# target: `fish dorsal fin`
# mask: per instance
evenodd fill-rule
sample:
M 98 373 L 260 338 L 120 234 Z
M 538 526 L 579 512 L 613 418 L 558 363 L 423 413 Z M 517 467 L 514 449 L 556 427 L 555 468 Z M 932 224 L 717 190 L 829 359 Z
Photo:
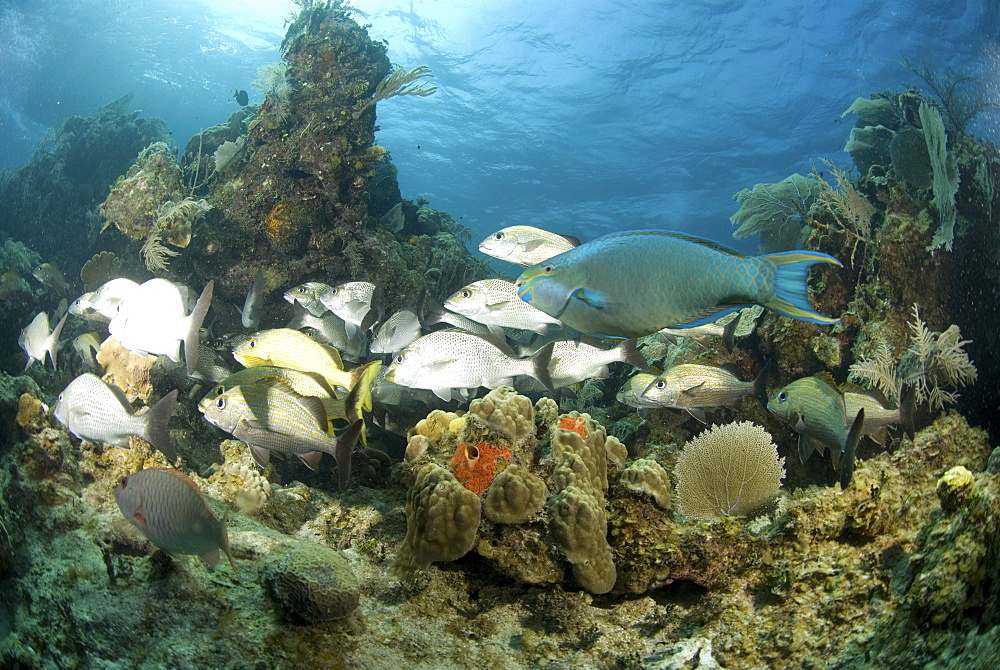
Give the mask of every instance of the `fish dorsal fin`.
M 718 367 L 722 370 L 730 374 L 738 380 L 740 380 L 742 372 L 736 364 L 732 363 L 726 363 L 719 366 Z
M 833 390 L 839 393 L 838 385 L 830 372 L 826 371 L 821 371 L 812 376 L 816 379 L 826 384 Z
M 573 246 L 576 247 L 581 245 L 581 241 L 578 237 L 570 235 L 559 235 L 561 237 Z
M 338 369 L 343 370 L 344 368 L 343 362 L 340 354 L 338 350 L 330 345 L 326 345 L 320 344 L 319 346 L 329 354 L 334 364 Z
M 102 379 L 101 381 L 111 392 L 120 403 L 124 409 L 131 413 L 133 412 L 133 406 L 122 389 L 115 384 L 104 382 Z
M 888 408 L 890 404 L 888 400 L 879 388 L 865 388 L 853 382 L 845 382 L 839 385 L 839 390 L 843 393 L 850 393 L 868 396 L 883 407 Z
M 616 236 L 635 235 L 653 235 L 670 237 L 704 246 L 736 258 L 746 258 L 747 256 L 732 249 L 711 240 L 674 231 L 654 230 L 646 230 L 642 231 L 630 231 L 604 236 L 608 238 Z

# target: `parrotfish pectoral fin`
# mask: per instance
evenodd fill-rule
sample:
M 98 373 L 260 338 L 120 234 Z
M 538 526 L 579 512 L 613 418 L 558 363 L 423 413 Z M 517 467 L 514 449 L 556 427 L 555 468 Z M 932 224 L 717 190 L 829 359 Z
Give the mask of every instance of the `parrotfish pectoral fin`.
M 607 296 L 603 292 L 587 289 L 582 287 L 577 289 L 572 293 L 571 297 L 584 303 L 590 307 L 596 309 L 602 309 L 608 306 L 609 302 Z
M 807 282 L 808 270 L 813 264 L 826 263 L 842 268 L 842 263 L 834 257 L 818 252 L 796 250 L 782 253 L 769 254 L 761 257 L 775 263 L 775 275 L 774 298 L 761 304 L 766 308 L 794 319 L 823 324 L 837 323 L 839 319 L 824 316 L 815 311 L 809 303 Z

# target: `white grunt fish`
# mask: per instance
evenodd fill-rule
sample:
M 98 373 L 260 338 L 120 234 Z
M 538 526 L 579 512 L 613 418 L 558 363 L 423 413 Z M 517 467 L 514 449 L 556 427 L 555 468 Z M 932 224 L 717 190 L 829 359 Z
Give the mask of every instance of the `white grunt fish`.
M 527 267 L 538 263 L 580 245 L 580 241 L 577 237 L 560 235 L 536 227 L 524 225 L 515 225 L 500 230 L 483 240 L 479 245 L 478 250 L 487 255 L 519 265 Z
M 58 341 L 67 317 L 65 313 L 55 327 L 50 332 L 48 314 L 41 311 L 21 332 L 17 342 L 29 357 L 24 369 L 27 370 L 36 360 L 43 364 L 47 354 L 55 370 L 57 365 Z
M 658 407 L 667 407 L 685 410 L 700 422 L 706 423 L 704 408 L 733 405 L 745 395 L 754 394 L 766 404 L 765 387 L 770 365 L 764 367 L 761 373 L 752 382 L 742 382 L 735 371 L 726 367 L 686 363 L 672 367 L 651 382 L 641 396 L 642 401 L 653 403 Z
M 129 448 L 129 436 L 140 436 L 173 462 L 177 457 L 167 427 L 176 402 L 177 390 L 172 391 L 141 415 L 135 414 L 123 391 L 116 386 L 107 384 L 94 374 L 84 373 L 73 380 L 59 396 L 52 414 L 72 433 L 82 440 L 103 442 L 122 448 Z
M 552 385 L 547 367 L 552 355 L 554 342 L 544 346 L 530 358 L 518 358 L 506 344 L 494 338 L 451 329 L 432 332 L 417 339 L 395 357 L 385 377 L 386 381 L 414 388 L 430 389 L 440 398 L 447 401 L 452 398 L 452 389 L 484 387 L 491 388 L 512 384 L 514 377 L 521 375 L 532 376 L 550 390 Z
M 374 353 L 394 353 L 402 350 L 421 335 L 421 325 L 419 317 L 413 312 L 409 310 L 402 310 L 395 313 L 377 328 L 369 350 Z
M 143 356 L 151 354 L 163 354 L 176 363 L 180 360 L 180 347 L 183 342 L 185 362 L 188 375 L 192 375 L 197 368 L 200 329 L 211 303 L 214 281 L 209 281 L 190 314 L 187 314 L 188 293 L 172 283 L 161 279 L 151 279 L 138 287 L 121 306 L 109 325 L 109 332 L 127 349 Z
M 321 295 L 332 289 L 329 285 L 321 282 L 306 282 L 289 290 L 284 293 L 284 298 L 288 303 L 300 305 L 308 311 L 312 316 L 319 317 L 323 316 L 328 310 L 322 303 L 320 299 Z
M 218 564 L 220 550 L 225 553 L 235 573 L 236 567 L 229 546 L 225 517 L 220 521 L 209 508 L 197 484 L 179 471 L 166 468 L 147 468 L 122 478 L 112 492 L 123 516 L 139 529 L 149 541 L 164 551 L 176 554 L 197 554 L 209 567 Z
M 126 278 L 117 278 L 108 281 L 94 291 L 83 294 L 72 303 L 69 308 L 70 313 L 89 320 L 108 322 L 117 314 L 119 308 L 132 293 L 139 287 L 138 283 Z
M 320 294 L 319 299 L 325 307 L 342 318 L 346 322 L 367 331 L 381 319 L 381 291 L 376 285 L 368 282 L 347 282 L 336 286 Z
M 647 367 L 648 363 L 635 346 L 635 341 L 631 340 L 622 341 L 615 346 L 605 347 L 587 337 L 582 339 L 560 340 L 555 342 L 549 369 L 553 386 L 557 388 L 567 387 L 590 378 L 606 378 L 608 374 L 608 365 L 615 362 L 624 362 L 641 369 Z
M 343 358 L 354 361 L 358 361 L 364 358 L 367 345 L 367 337 L 365 333 L 357 328 L 349 325 L 337 315 L 330 313 L 323 307 L 324 315 L 318 317 L 309 312 L 300 301 L 292 302 L 293 308 L 293 318 L 286 324 L 286 328 L 297 330 L 310 329 L 315 340 L 323 344 L 327 344 L 337 349 Z
M 494 278 L 471 283 L 453 294 L 444 304 L 445 308 L 488 326 L 516 328 L 533 331 L 542 334 L 546 333 L 550 327 L 561 325 L 559 320 L 530 305 L 519 298 L 517 285 L 504 279 Z

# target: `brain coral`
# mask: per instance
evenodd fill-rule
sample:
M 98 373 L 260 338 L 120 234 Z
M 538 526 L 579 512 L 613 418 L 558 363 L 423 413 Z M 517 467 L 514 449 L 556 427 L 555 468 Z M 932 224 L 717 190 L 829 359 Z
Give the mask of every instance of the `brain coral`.
M 276 546 L 265 559 L 262 570 L 262 581 L 271 595 L 292 618 L 297 618 L 307 623 L 313 623 L 342 618 L 351 613 L 359 603 L 359 581 L 353 573 L 348 562 L 340 553 L 326 546 L 311 542 L 295 541 Z
M 785 474 L 784 459 L 779 457 L 770 435 L 761 427 L 749 421 L 715 426 L 688 442 L 677 462 L 678 496 L 681 510 L 685 516 L 706 520 L 726 516 L 740 516 L 750 512 L 773 499 Z

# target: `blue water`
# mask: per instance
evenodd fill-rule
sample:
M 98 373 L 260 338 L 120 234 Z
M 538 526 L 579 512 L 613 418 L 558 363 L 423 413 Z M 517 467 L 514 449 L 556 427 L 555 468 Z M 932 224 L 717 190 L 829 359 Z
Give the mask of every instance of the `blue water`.
M 736 191 L 810 169 L 810 162 L 825 157 L 847 168 L 851 158 L 841 151 L 854 120 L 840 116 L 856 97 L 921 81 L 895 61 L 928 59 L 939 72 L 951 67 L 978 73 L 995 95 L 1000 87 L 1000 4 L 992 0 L 961 2 L 739 2 L 735 0 L 664 2 L 598 0 L 557 2 L 356 0 L 353 4 L 374 39 L 386 39 L 393 63 L 408 67 L 430 65 L 440 90 L 429 98 L 396 98 L 378 104 L 379 142 L 392 152 L 404 198 L 423 197 L 472 228 L 476 240 L 505 225 L 530 224 L 589 238 L 614 230 L 648 227 L 679 229 L 729 242 Z M 275 0 L 162 1 L 158 0 L 1 0 L 0 11 L 0 149 L 0 168 L 23 164 L 45 131 L 70 115 L 91 115 L 98 106 L 132 91 L 134 108 L 166 120 L 179 146 L 200 129 L 222 121 L 238 107 L 231 97 L 234 88 L 247 88 L 254 103 L 263 99 L 250 85 L 259 66 L 279 60 L 278 45 L 294 3 Z M 982 116 L 972 131 L 998 141 L 1000 116 Z

